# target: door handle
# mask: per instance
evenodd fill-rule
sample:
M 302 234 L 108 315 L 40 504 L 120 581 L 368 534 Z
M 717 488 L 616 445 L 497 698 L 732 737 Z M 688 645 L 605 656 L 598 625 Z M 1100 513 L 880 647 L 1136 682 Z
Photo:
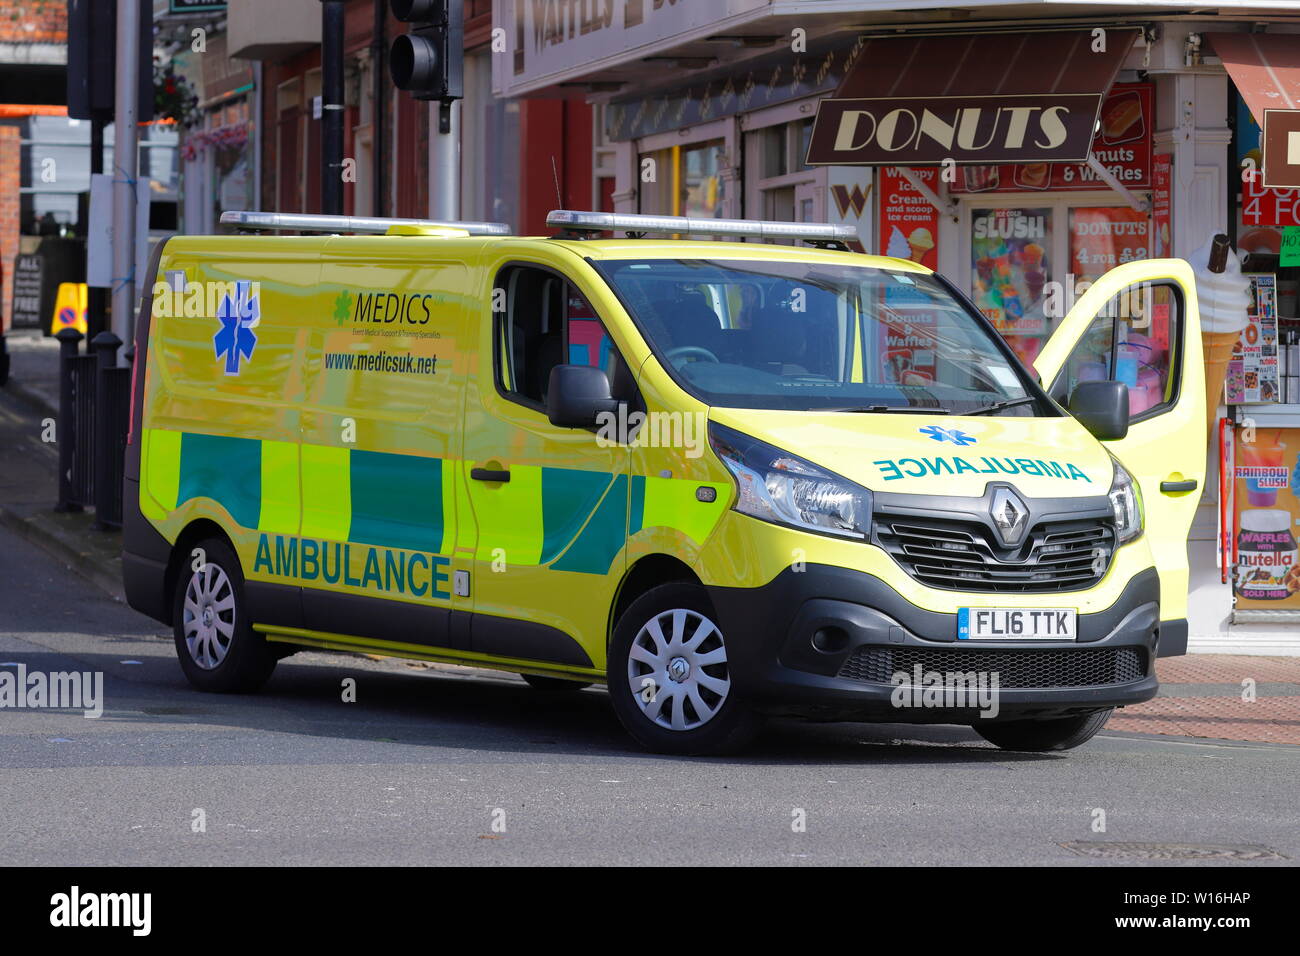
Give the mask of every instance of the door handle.
M 510 481 L 510 473 L 508 469 L 497 469 L 471 468 L 470 477 L 475 480 L 506 483 Z
M 1196 479 L 1190 479 L 1179 481 L 1162 481 L 1160 485 L 1161 492 L 1166 493 L 1171 493 L 1188 492 L 1196 490 L 1198 485 Z

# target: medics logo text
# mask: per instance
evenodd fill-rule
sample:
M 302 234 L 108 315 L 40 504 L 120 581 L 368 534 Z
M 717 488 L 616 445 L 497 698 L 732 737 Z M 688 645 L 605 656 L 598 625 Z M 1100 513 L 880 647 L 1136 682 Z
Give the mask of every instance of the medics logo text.
M 443 299 L 442 295 L 431 293 L 405 293 L 364 291 L 355 293 L 341 292 L 335 300 L 333 318 L 340 325 L 350 317 L 353 326 L 382 325 L 428 326 L 433 314 L 433 307 Z

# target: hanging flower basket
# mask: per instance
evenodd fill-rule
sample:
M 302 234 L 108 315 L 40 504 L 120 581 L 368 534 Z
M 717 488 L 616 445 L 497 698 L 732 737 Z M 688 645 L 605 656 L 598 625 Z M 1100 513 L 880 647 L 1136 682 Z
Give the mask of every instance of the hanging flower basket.
M 165 63 L 154 61 L 154 109 L 155 119 L 169 119 L 182 129 L 194 127 L 202 120 L 202 112 L 199 108 L 199 99 L 186 77 L 176 72 L 172 62 Z
M 187 161 L 195 160 L 206 149 L 219 149 L 241 148 L 248 142 L 248 123 L 238 123 L 187 134 L 181 147 L 181 157 Z

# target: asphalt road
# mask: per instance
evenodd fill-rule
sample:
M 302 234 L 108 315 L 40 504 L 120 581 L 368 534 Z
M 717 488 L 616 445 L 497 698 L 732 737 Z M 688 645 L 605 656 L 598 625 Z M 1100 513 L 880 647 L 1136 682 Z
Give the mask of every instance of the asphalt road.
M 284 661 L 261 695 L 211 696 L 189 689 L 177 664 L 169 631 L 112 601 L 24 542 L 0 529 L 0 662 L 48 671 L 103 671 L 105 712 L 96 720 L 68 711 L 0 709 L 0 859 L 7 864 L 724 864 L 1097 864 L 1061 846 L 1073 840 L 1264 846 L 1287 859 L 1231 863 L 1234 867 L 1292 865 L 1300 856 L 1300 747 L 1203 742 L 1107 733 L 1068 755 L 1015 755 L 996 750 L 967 729 L 776 722 L 750 754 L 728 759 L 666 759 L 634 751 L 597 688 L 562 699 L 544 697 L 509 675 L 307 652 Z M 356 679 L 357 702 L 342 702 L 343 680 Z M 1105 832 L 1093 832 L 1097 808 L 1105 811 Z M 807 830 L 793 831 L 796 810 L 802 810 Z M 193 832 L 199 809 L 206 828 Z

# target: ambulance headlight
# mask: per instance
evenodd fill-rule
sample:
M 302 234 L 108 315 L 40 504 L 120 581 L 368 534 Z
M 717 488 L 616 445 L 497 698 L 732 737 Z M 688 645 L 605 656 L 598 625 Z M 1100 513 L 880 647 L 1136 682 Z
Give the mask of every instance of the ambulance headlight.
M 711 422 L 708 427 L 711 447 L 734 476 L 738 488 L 737 511 L 767 521 L 814 532 L 855 539 L 865 539 L 869 535 L 872 506 L 871 491 L 798 457 L 730 428 Z
M 1121 545 L 1133 540 L 1141 534 L 1143 527 L 1143 509 L 1140 491 L 1136 482 L 1119 461 L 1112 458 L 1114 466 L 1114 476 L 1111 488 L 1108 494 L 1115 520 L 1117 536 L 1117 544 Z

